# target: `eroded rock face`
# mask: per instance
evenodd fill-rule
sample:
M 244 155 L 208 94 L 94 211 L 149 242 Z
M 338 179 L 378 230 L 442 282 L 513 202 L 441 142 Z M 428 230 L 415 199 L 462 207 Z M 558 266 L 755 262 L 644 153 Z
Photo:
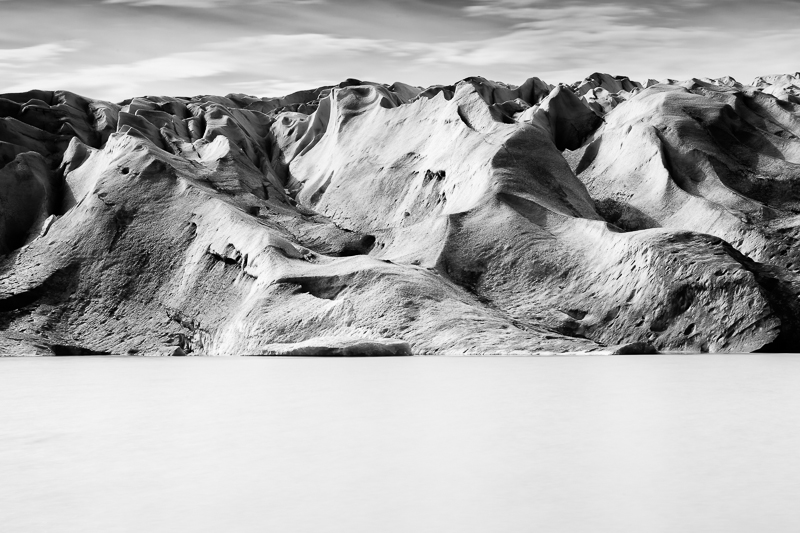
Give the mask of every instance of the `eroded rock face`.
M 305 341 L 294 343 L 267 344 L 258 355 L 301 356 L 339 356 L 343 357 L 408 356 L 413 354 L 408 343 L 394 339 L 363 339 L 357 338 L 326 337 L 309 339 Z
M 430 88 L 351 81 L 274 99 L 237 95 L 186 98 L 140 97 L 117 104 L 90 100 L 63 91 L 0 95 L 0 352 L 40 354 L 104 353 L 153 355 L 332 354 L 526 354 L 697 351 L 798 350 L 800 319 L 797 248 L 800 168 L 800 110 L 794 100 L 796 76 L 763 77 L 747 87 L 731 79 L 639 84 L 623 77 L 595 74 L 578 84 L 553 87 L 534 77 L 517 87 L 477 78 Z

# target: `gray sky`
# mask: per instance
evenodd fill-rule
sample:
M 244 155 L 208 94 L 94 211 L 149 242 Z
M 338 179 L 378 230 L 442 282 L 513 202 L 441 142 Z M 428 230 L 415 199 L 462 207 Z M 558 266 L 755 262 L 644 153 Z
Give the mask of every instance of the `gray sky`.
M 335 83 L 349 77 L 389 83 L 399 81 L 418 85 L 449 84 L 472 74 L 516 84 L 533 75 L 551 83 L 576 81 L 596 71 L 627 75 L 636 80 L 730 75 L 747 83 L 757 75 L 800 71 L 800 0 L 638 0 L 591 1 L 525 0 L 149 0 L 0 0 L 0 92 L 40 89 L 65 89 L 96 98 L 115 100 L 146 94 L 179 95 L 245 93 L 261 96 L 280 96 L 296 90 Z

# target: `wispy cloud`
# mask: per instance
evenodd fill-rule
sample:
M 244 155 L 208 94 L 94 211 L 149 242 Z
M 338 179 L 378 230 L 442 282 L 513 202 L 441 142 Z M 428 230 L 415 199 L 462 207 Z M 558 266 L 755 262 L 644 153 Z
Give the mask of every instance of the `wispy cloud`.
M 205 9 L 223 7 L 265 4 L 319 4 L 326 0 L 102 0 L 106 4 L 127 4 L 140 7 L 157 6 L 162 6 Z
M 294 81 L 275 78 L 267 78 L 242 82 L 236 82 L 228 84 L 231 92 L 248 94 L 253 95 L 261 95 L 284 96 L 299 91 L 334 84 L 334 80 L 329 79 L 295 80 Z
M 515 19 L 547 21 L 565 20 L 569 21 L 574 18 L 587 18 L 598 17 L 618 19 L 634 19 L 638 17 L 653 15 L 654 11 L 650 8 L 642 6 L 634 6 L 617 3 L 599 3 L 587 5 L 549 5 L 545 2 L 516 1 L 502 1 L 466 6 L 463 11 L 469 16 L 500 16 Z M 598 27 L 602 20 L 598 20 Z
M 328 83 L 335 83 L 343 79 L 341 64 L 351 65 L 354 69 L 368 57 L 383 57 L 408 60 L 413 54 L 425 51 L 418 44 L 360 38 L 344 38 L 321 34 L 302 34 L 292 35 L 266 34 L 213 43 L 204 43 L 195 51 L 173 53 L 124 64 L 113 64 L 75 67 L 67 63 L 61 68 L 51 68 L 47 73 L 31 72 L 12 73 L 6 76 L 6 91 L 19 91 L 39 87 L 62 88 L 116 100 L 145 93 L 152 94 L 154 89 L 170 83 L 184 87 L 201 87 L 203 79 L 216 79 L 215 86 L 232 91 L 257 90 L 270 92 L 260 94 L 278 96 L 304 88 L 308 88 L 312 82 L 319 82 L 325 74 L 329 74 Z M 0 65 L 6 55 L 21 64 L 29 60 L 52 58 L 74 50 L 55 44 L 50 44 L 24 49 L 0 51 Z M 264 83 L 264 74 L 274 74 L 269 83 Z
M 517 84 L 533 74 L 551 83 L 576 81 L 595 71 L 629 75 L 635 79 L 732 75 L 747 82 L 758 74 L 797 70 L 796 50 L 800 48 L 800 13 L 794 14 L 777 0 L 750 7 L 750 18 L 740 15 L 740 9 L 713 9 L 707 4 L 730 5 L 744 0 L 684 0 L 667 4 L 656 0 L 497 0 L 464 2 L 333 0 L 312 6 L 281 0 L 82 0 L 68 11 L 60 0 L 1 0 L 10 32 L 0 38 L 1 92 L 41 88 L 62 88 L 95 97 L 116 100 L 143 94 L 219 94 L 241 92 L 274 97 L 304 88 L 335 83 L 349 77 L 385 82 L 402 81 L 418 85 L 452 82 L 473 74 Z M 53 16 L 36 18 L 40 23 L 29 31 L 19 30 L 28 10 L 44 2 Z
M 74 51 L 75 47 L 56 42 L 54 43 L 45 43 L 27 47 L 4 49 L 0 49 L 0 68 L 11 69 L 27 68 L 33 63 L 48 62 L 54 60 L 67 53 Z
M 5 89 L 9 91 L 22 91 L 34 88 L 67 89 L 77 92 L 83 92 L 89 96 L 96 96 L 120 100 L 127 96 L 133 96 L 132 90 L 137 94 L 144 92 L 150 83 L 165 80 L 174 81 L 215 75 L 228 71 L 224 66 L 217 66 L 212 62 L 208 62 L 202 51 L 167 55 L 125 64 L 112 64 L 96 66 L 67 66 L 67 68 L 51 68 L 45 73 L 33 73 L 27 72 L 9 76 L 15 82 Z

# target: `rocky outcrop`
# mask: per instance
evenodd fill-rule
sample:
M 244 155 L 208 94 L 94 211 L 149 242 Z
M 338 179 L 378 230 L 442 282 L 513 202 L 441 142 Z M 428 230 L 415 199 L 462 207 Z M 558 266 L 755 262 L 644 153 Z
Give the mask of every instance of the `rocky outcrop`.
M 764 78 L 747 88 L 730 79 L 639 84 L 623 77 L 594 74 L 578 85 L 552 87 L 534 77 L 517 87 L 477 78 L 429 88 L 352 80 L 275 99 L 238 95 L 185 98 L 139 97 L 118 104 L 89 100 L 59 90 L 0 96 L 0 352 L 9 353 L 70 354 L 74 352 L 155 355 L 316 354 L 332 355 L 626 353 L 631 352 L 797 350 L 799 340 L 797 229 L 800 114 L 790 98 L 793 78 Z
M 264 347 L 259 355 L 304 356 L 335 356 L 348 357 L 381 356 L 406 356 L 413 355 L 408 343 L 394 339 L 377 339 L 335 338 L 317 338 L 295 343 L 269 344 Z

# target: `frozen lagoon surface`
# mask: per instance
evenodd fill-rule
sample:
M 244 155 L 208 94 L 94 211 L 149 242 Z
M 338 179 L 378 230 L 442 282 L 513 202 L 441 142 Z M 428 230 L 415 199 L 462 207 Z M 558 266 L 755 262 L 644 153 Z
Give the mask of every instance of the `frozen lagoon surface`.
M 795 532 L 800 520 L 800 357 L 781 355 L 636 356 L 632 357 L 327 359 L 240 358 L 0 358 L 0 529 L 10 532 L 111 533 L 253 532 L 364 533 L 523 532 Z

